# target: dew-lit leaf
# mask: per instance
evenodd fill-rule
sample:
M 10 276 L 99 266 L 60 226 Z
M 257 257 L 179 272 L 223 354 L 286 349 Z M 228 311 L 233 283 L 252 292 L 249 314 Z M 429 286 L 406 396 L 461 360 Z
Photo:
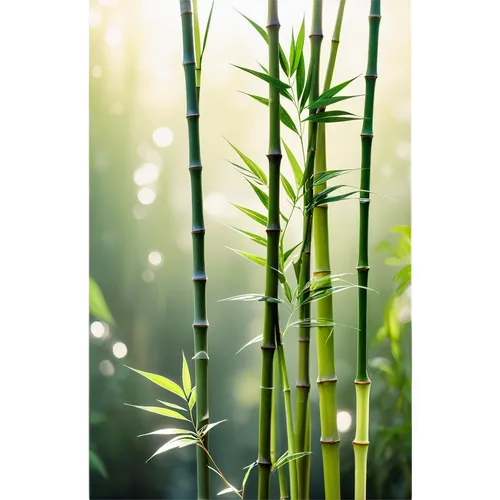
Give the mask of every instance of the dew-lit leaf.
M 198 439 L 190 436 L 189 437 L 179 436 L 172 439 L 164 445 L 157 450 L 146 462 L 147 462 L 157 455 L 168 451 L 176 448 L 180 448 L 196 444 L 198 441 Z
M 176 411 L 165 408 L 148 406 L 142 406 L 129 404 L 125 403 L 125 405 L 140 409 L 149 412 L 161 415 L 167 417 L 173 418 L 181 420 L 190 421 L 188 419 Z
M 267 185 L 267 177 L 264 172 L 259 166 L 243 153 L 235 146 L 231 142 L 227 141 L 229 144 L 235 151 L 245 163 L 255 176 L 259 178 L 263 183 Z
M 173 393 L 177 395 L 186 401 L 188 401 L 182 389 L 179 385 L 167 378 L 156 374 L 150 373 L 136 369 L 130 367 L 125 365 L 126 367 L 139 374 L 168 391 Z
M 260 224 L 264 225 L 265 227 L 267 224 L 267 218 L 266 216 L 255 211 L 239 205 L 233 204 L 233 206 L 234 206 L 247 215 Z
M 183 352 L 182 354 L 183 358 L 182 371 L 182 380 L 184 392 L 186 396 L 186 397 L 190 394 L 192 386 L 191 378 L 188 365 L 185 356 Z
M 223 420 L 212 423 L 209 424 L 200 429 L 200 435 L 202 436 L 206 435 L 209 431 L 218 425 L 227 421 L 227 419 Z
M 144 434 L 139 435 L 138 437 L 142 437 L 152 435 L 189 435 L 196 436 L 194 432 L 183 429 L 171 428 L 167 428 L 165 429 L 161 429 Z
M 260 342 L 263 338 L 263 336 L 262 334 L 257 336 L 248 342 L 237 351 L 236 354 L 240 353 L 242 350 L 250 345 Z
M 233 492 L 239 495 L 239 489 L 238 491 L 235 487 L 231 486 L 231 487 L 224 489 L 217 493 L 217 496 Z
M 228 247 L 225 248 L 227 248 L 238 254 L 255 263 L 261 266 L 265 267 L 266 265 L 266 258 L 262 257 L 246 252 Z

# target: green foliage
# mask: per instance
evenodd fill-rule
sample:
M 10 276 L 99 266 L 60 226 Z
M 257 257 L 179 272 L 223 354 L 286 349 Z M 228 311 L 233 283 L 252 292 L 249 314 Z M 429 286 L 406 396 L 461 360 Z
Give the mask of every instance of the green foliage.
M 91 315 L 103 320 L 113 325 L 114 321 L 99 285 L 90 277 L 89 278 L 89 311 Z
M 203 57 L 205 50 L 209 32 L 212 16 L 215 0 L 213 0 L 209 14 L 205 31 L 204 36 L 203 42 L 200 59 L 200 66 L 203 59 Z
M 106 479 L 108 478 L 108 473 L 106 468 L 102 460 L 93 450 L 89 450 L 89 465 L 91 470 L 93 470 L 97 471 L 100 475 Z

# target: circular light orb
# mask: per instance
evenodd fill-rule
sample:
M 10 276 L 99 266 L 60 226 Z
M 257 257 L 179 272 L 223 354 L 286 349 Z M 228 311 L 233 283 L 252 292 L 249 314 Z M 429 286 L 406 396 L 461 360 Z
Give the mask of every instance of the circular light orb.
M 350 413 L 346 411 L 340 411 L 337 415 L 337 424 L 339 432 L 347 432 L 351 427 L 352 421 L 352 417 Z
M 98 78 L 100 78 L 102 75 L 102 69 L 100 66 L 96 65 L 94 66 L 93 67 L 91 73 L 93 77 Z
M 112 350 L 115 357 L 120 359 L 125 357 L 127 354 L 128 350 L 125 344 L 121 342 L 116 342 L 113 346 Z
M 147 283 L 151 283 L 155 279 L 155 275 L 153 271 L 151 269 L 147 269 L 143 271 L 142 275 L 142 279 Z
M 143 205 L 149 205 L 153 203 L 155 201 L 156 197 L 156 192 L 152 189 L 148 187 L 144 187 L 138 191 L 137 196 L 138 201 Z
M 156 129 L 153 133 L 153 141 L 158 147 L 163 148 L 170 146 L 173 142 L 174 136 L 171 130 L 167 127 L 163 126 Z
M 99 365 L 99 370 L 103 376 L 113 376 L 115 372 L 115 369 L 113 364 L 108 360 L 103 360 Z
M 96 338 L 102 338 L 105 336 L 106 332 L 106 328 L 104 324 L 100 321 L 95 321 L 91 323 L 90 327 L 90 331 L 92 335 Z
M 162 260 L 162 254 L 158 251 L 153 251 L 148 255 L 148 259 L 151 264 L 155 266 L 157 266 L 161 264 Z
M 107 44 L 111 47 L 117 47 L 121 44 L 123 37 L 123 36 L 122 32 L 120 28 L 116 26 L 110 26 L 106 31 L 105 36 L 105 40 Z
M 102 19 L 102 15 L 100 9 L 94 6 L 91 6 L 89 10 L 89 26 L 92 28 L 96 28 L 100 24 Z
M 134 173 L 134 182 L 139 186 L 144 186 L 155 183 L 159 176 L 159 168 L 156 164 L 149 162 L 144 163 L 137 168 Z

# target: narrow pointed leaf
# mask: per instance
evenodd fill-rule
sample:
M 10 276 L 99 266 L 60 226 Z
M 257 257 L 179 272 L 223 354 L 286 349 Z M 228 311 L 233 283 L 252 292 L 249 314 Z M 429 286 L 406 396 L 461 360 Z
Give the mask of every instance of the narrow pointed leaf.
M 326 108 L 328 106 L 335 103 L 354 98 L 362 96 L 360 95 L 353 95 L 351 96 L 339 96 L 328 98 L 323 99 L 319 99 L 315 101 L 308 106 L 308 109 Z
M 147 406 L 140 406 L 136 405 L 126 404 L 126 405 L 146 411 L 164 416 L 181 420 L 189 421 L 190 420 L 174 410 L 170 410 L 166 408 Z
M 293 189 L 289 182 L 283 174 L 281 174 L 281 179 L 283 187 L 287 195 L 293 203 L 296 201 L 296 197 Z
M 172 439 L 164 445 L 157 450 L 147 461 L 147 462 L 157 455 L 168 451 L 174 449 L 196 444 L 199 441 L 195 438 L 179 436 Z
M 297 187 L 301 185 L 303 177 L 303 173 L 301 168 L 297 160 L 290 149 L 284 141 L 282 141 L 294 176 Z
M 89 460 L 90 468 L 95 470 L 100 473 L 103 477 L 107 479 L 108 478 L 108 474 L 105 466 L 103 461 L 102 460 L 96 453 L 91 450 L 89 450 Z
M 262 341 L 263 335 L 259 335 L 248 342 L 237 351 L 236 354 L 238 354 L 245 348 L 255 343 Z
M 252 183 L 253 182 L 248 181 L 254 191 L 266 209 L 267 210 L 268 209 L 269 201 L 269 196 L 261 189 L 257 186 Z
M 290 66 L 289 77 L 293 76 L 293 68 L 295 57 L 295 40 L 294 31 L 292 27 L 292 33 L 290 46 L 289 57 L 289 62 Z
M 287 91 L 288 88 L 290 88 L 290 85 L 278 79 L 273 77 L 268 74 L 263 73 L 247 68 L 236 65 L 232 65 L 241 70 L 251 74 L 255 76 L 260 79 L 265 81 L 274 87 L 280 90 Z
M 248 231 L 229 225 L 226 226 L 237 232 L 246 236 L 253 241 L 261 245 L 265 246 L 267 245 L 267 241 L 264 237 Z
M 250 180 L 255 183 L 262 185 L 265 185 L 260 178 L 256 176 L 252 173 L 250 169 L 241 165 L 235 163 L 230 160 L 225 160 L 227 161 L 234 166 L 236 170 L 246 178 Z
M 269 74 L 269 73 L 268 69 L 259 62 L 257 60 L 257 63 L 263 71 L 264 73 Z
M 217 493 L 217 496 L 225 494 L 232 492 L 233 492 L 239 495 L 239 489 L 238 491 L 235 487 L 231 486 L 231 487 L 225 489 Z
M 108 323 L 113 324 L 114 322 L 113 318 L 99 286 L 93 278 L 89 277 L 89 311 L 91 315 L 103 320 Z
M 312 452 L 301 452 L 292 454 L 288 454 L 288 452 L 285 452 L 272 467 L 272 471 L 276 470 L 291 461 L 296 460 L 304 456 L 312 454 Z
M 306 80 L 304 88 L 302 94 L 300 98 L 300 110 L 301 112 L 304 108 L 307 102 L 309 96 L 310 90 L 312 83 L 312 78 L 313 72 L 311 66 L 308 71 Z
M 267 218 L 266 216 L 255 211 L 239 205 L 233 204 L 233 206 L 234 206 L 254 220 L 260 224 L 264 225 L 265 227 L 267 224 Z
M 227 141 L 248 167 L 256 177 L 258 177 L 263 183 L 267 185 L 267 178 L 263 170 L 254 162 L 237 148 L 231 143 L 232 142 Z
M 201 429 L 200 430 L 201 435 L 203 436 L 216 426 L 227 421 L 227 419 L 223 420 L 208 424 L 209 425 L 205 426 Z
M 282 283 L 282 284 L 285 296 L 290 304 L 293 302 L 293 293 L 290 286 L 286 280 Z
M 299 33 L 297 37 L 297 41 L 295 47 L 293 65 L 290 61 L 290 76 L 292 76 L 298 68 L 300 60 L 303 55 L 303 48 L 305 36 L 305 19 L 303 19 L 301 27 Z
M 243 294 L 241 295 L 235 296 L 219 300 L 219 302 L 226 301 L 266 301 L 276 303 L 284 303 L 281 299 L 274 297 L 269 297 L 264 295 L 258 294 Z
M 191 411 L 196 402 L 196 387 L 194 387 L 190 395 L 189 402 L 189 408 Z
M 303 52 L 300 56 L 297 69 L 296 80 L 296 88 L 298 99 L 302 94 L 302 92 L 304 88 L 305 80 L 305 64 Z
M 280 65 L 285 75 L 290 76 L 290 71 L 289 64 L 287 60 L 286 56 L 280 44 L 279 47 L 279 57 Z
M 320 173 L 316 175 L 314 182 L 314 186 L 317 186 L 323 184 L 332 179 L 344 174 L 359 169 L 343 169 L 341 170 L 331 170 L 323 172 L 320 172 Z
M 200 64 L 202 60 L 206 46 L 207 40 L 211 22 L 214 5 L 214 0 L 213 0 L 209 14 L 203 40 L 202 49 L 200 59 Z
M 295 124 L 293 120 L 285 108 L 280 104 L 280 121 L 291 130 L 298 135 L 298 131 Z M 269 106 L 269 99 L 264 97 L 259 96 L 243 92 L 241 92 L 251 97 L 264 105 Z
M 334 111 L 329 111 L 318 113 L 311 115 L 303 120 L 304 121 L 320 121 L 325 118 L 331 117 L 344 116 L 342 115 L 351 116 L 355 116 L 356 118 L 360 118 L 359 116 L 355 115 L 352 113 L 340 110 L 332 110 Z
M 301 246 L 301 242 L 300 242 L 293 247 L 288 250 L 284 253 L 284 262 L 286 263 L 289 258 L 292 254 L 298 247 L 300 244 Z
M 251 24 L 262 37 L 264 39 L 267 44 L 268 42 L 268 35 L 266 30 L 251 19 L 245 15 L 238 11 L 236 11 L 240 14 Z
M 250 253 L 235 249 L 229 247 L 225 247 L 227 248 L 238 254 L 255 263 L 264 267 L 266 266 L 266 259 Z
M 156 374 L 150 373 L 126 366 L 130 369 L 170 392 L 174 393 L 186 401 L 188 401 L 182 389 L 179 385 L 167 378 Z
M 186 412 L 187 410 L 184 408 L 178 405 L 160 400 L 157 400 L 157 401 L 166 406 L 174 409 L 179 410 Z
M 341 83 L 328 90 L 323 93 L 312 103 L 308 107 L 312 108 L 314 104 L 321 100 L 324 100 L 332 97 L 339 93 L 342 90 L 353 81 L 359 77 L 361 75 L 357 75 L 357 76 L 347 81 Z
M 256 461 L 254 462 L 248 466 L 247 465 L 247 470 L 242 481 L 242 492 L 243 492 L 248 479 L 253 468 L 258 465 L 258 462 Z
M 169 428 L 165 428 L 167 429 L 162 429 L 151 432 L 144 434 L 139 435 L 138 437 L 142 437 L 152 435 L 186 435 L 195 436 L 195 434 L 191 431 L 185 429 Z
M 182 376 L 182 380 L 184 392 L 186 396 L 186 397 L 190 394 L 192 387 L 191 379 L 189 369 L 184 353 L 182 353 L 183 357 Z

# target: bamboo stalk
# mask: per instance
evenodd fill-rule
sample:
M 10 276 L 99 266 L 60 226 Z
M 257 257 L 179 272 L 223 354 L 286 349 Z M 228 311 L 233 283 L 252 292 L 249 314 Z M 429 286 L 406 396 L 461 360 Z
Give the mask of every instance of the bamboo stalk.
M 317 301 L 317 316 L 319 321 L 324 321 L 330 325 L 317 327 L 318 387 L 320 412 L 321 440 L 323 463 L 325 495 L 326 500 L 340 500 L 340 441 L 337 426 L 336 382 L 333 317 L 333 294 Z M 319 279 L 331 276 L 328 222 L 328 204 L 317 206 L 314 210 L 313 223 L 314 252 L 315 270 L 313 274 L 315 278 Z M 344 9 L 346 0 L 340 0 L 336 22 L 331 43 L 329 61 L 324 83 L 324 92 L 330 88 L 335 65 L 339 42 Z M 324 123 L 318 123 L 318 132 L 315 163 L 315 175 L 326 171 L 326 132 Z M 327 188 L 325 183 L 314 187 L 314 192 L 318 193 Z M 324 284 L 331 287 L 331 281 Z
M 194 38 L 195 58 L 196 64 L 195 68 L 196 76 L 196 87 L 198 102 L 199 103 L 200 98 L 201 76 L 201 49 L 200 32 L 199 23 L 198 4 L 198 0 L 192 0 L 193 10 L 193 18 Z
M 365 79 L 365 100 L 363 124 L 361 133 L 362 153 L 361 158 L 360 209 L 359 254 L 357 269 L 358 277 L 358 331 L 357 373 L 355 381 L 356 395 L 356 433 L 353 443 L 355 463 L 355 500 L 366 500 L 367 459 L 369 443 L 369 407 L 370 381 L 367 370 L 367 293 L 369 266 L 368 251 L 370 189 L 371 153 L 373 137 L 373 121 L 375 86 L 377 74 L 378 40 L 381 15 L 380 10 L 380 0 L 371 0 L 369 19 L 369 32 L 368 61 Z
M 193 327 L 195 350 L 195 382 L 197 395 L 196 408 L 196 426 L 198 430 L 209 423 L 208 390 L 208 322 L 206 310 L 206 286 L 207 278 L 205 270 L 205 252 L 204 245 L 205 231 L 203 209 L 202 178 L 202 168 L 199 131 L 199 110 L 195 72 L 196 64 L 193 34 L 193 13 L 191 7 L 191 0 L 180 0 L 180 6 L 182 25 L 183 49 L 183 64 L 185 73 L 188 133 L 189 137 L 189 168 L 191 181 L 193 266 L 194 308 L 194 316 Z M 197 477 L 198 499 L 206 500 L 210 498 L 209 463 L 209 457 L 201 447 L 197 447 Z M 208 451 L 208 440 L 205 434 L 204 445 Z
M 303 240 L 300 262 L 299 288 L 302 292 L 301 303 L 309 298 L 310 266 L 311 239 L 313 220 L 313 211 L 307 211 L 306 209 L 313 195 L 313 176 L 317 131 L 317 123 L 309 121 L 307 160 L 304 175 L 304 197 Z M 310 381 L 309 370 L 310 326 L 300 325 L 298 338 L 299 346 L 299 360 L 298 377 L 296 385 L 297 402 L 296 423 L 296 452 L 310 451 L 310 446 L 307 439 L 308 425 L 310 436 L 309 405 Z M 319 76 L 321 43 L 323 38 L 322 29 L 322 0 L 313 0 L 312 26 L 310 35 L 311 53 L 308 72 L 311 76 L 311 85 L 309 99 L 311 103 L 319 94 Z M 299 494 L 299 498 L 305 500 L 309 499 L 309 470 L 310 460 L 308 456 L 297 459 L 297 467 Z M 309 321 L 311 317 L 311 308 L 309 303 L 302 303 L 299 309 L 299 321 Z M 316 113 L 312 109 L 311 114 Z
M 267 156 L 269 161 L 269 195 L 267 231 L 266 276 L 265 295 L 269 297 L 278 298 L 279 243 L 280 237 L 280 166 L 282 158 L 280 140 L 280 102 L 278 89 L 270 84 L 269 89 L 269 148 Z M 258 500 L 268 499 L 270 492 L 270 476 L 271 468 L 270 443 L 271 409 L 273 389 L 273 360 L 276 347 L 276 337 L 275 333 L 278 322 L 278 303 L 267 300 L 264 306 L 264 325 L 262 349 L 262 365 L 259 424 L 258 477 Z M 278 0 L 268 0 L 268 17 L 267 28 L 269 43 L 269 75 L 279 80 L 279 35 Z

